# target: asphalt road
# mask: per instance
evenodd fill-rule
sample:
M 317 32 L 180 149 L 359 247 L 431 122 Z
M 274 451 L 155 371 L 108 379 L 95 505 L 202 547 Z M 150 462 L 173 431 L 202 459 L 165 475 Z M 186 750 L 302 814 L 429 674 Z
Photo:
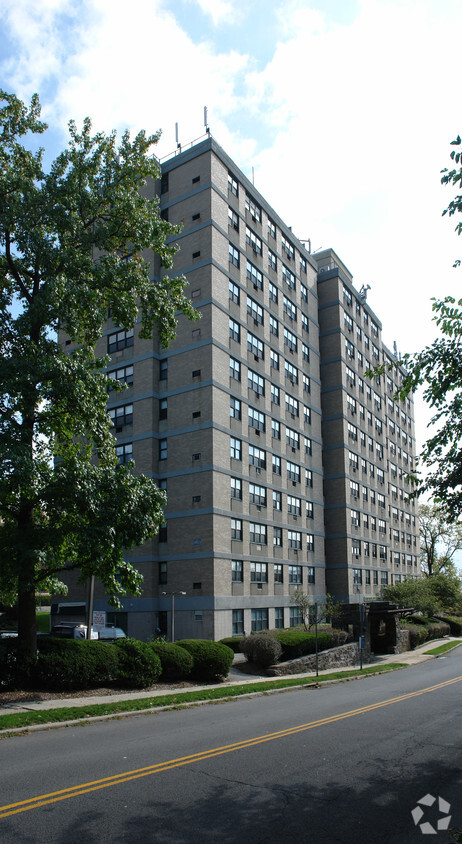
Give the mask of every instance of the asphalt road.
M 430 823 L 435 833 L 423 834 L 410 815 L 418 800 L 430 794 L 451 804 L 451 827 L 462 829 L 461 787 L 462 685 L 462 647 L 447 656 L 387 675 L 310 690 L 300 690 L 225 703 L 197 707 L 15 737 L 0 742 L 0 842 L 56 842 L 60 844 L 116 844 L 120 842 L 298 842 L 356 844 L 360 842 L 450 842 L 450 833 L 435 828 L 448 812 L 444 804 L 422 807 L 421 823 Z

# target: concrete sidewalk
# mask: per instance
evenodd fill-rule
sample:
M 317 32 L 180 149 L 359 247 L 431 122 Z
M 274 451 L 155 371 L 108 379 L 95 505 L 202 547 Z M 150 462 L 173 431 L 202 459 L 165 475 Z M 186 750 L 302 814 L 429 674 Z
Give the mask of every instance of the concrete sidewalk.
M 244 686 L 257 682 L 266 681 L 270 683 L 277 680 L 301 678 L 310 681 L 316 680 L 315 672 L 269 677 L 265 675 L 245 674 L 239 670 L 239 663 L 245 662 L 245 656 L 237 654 L 229 673 L 228 677 L 224 682 L 200 686 L 195 685 L 148 691 L 138 691 L 115 694 L 78 697 L 78 693 L 65 698 L 47 700 L 16 702 L 0 706 L 0 715 L 34 711 L 44 711 L 63 708 L 91 706 L 97 704 L 110 704 L 120 701 L 124 701 L 144 699 L 153 699 L 170 694 L 180 695 L 191 691 L 210 690 L 214 688 L 223 689 L 227 686 L 240 685 Z M 375 656 L 373 662 L 364 664 L 364 668 L 383 665 L 389 663 L 401 663 L 410 666 L 434 658 L 424 652 L 452 640 L 458 641 L 456 637 L 445 637 L 444 639 L 434 640 L 419 647 L 414 650 L 399 654 L 383 655 Z M 359 668 L 359 661 L 357 666 L 346 666 L 319 671 L 319 676 L 336 673 Z

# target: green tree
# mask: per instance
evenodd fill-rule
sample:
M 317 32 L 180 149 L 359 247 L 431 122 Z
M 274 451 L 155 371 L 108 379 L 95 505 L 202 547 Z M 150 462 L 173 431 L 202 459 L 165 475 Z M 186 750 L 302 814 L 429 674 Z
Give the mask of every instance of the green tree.
M 441 571 L 451 572 L 454 567 L 453 559 L 456 552 L 462 549 L 462 526 L 458 523 L 449 522 L 444 509 L 439 504 L 421 504 L 419 508 L 420 546 L 421 566 L 424 573 L 429 576 L 437 574 Z
M 34 137 L 45 131 L 36 94 L 28 107 L 13 95 L 0 91 L 0 269 L 2 284 L 0 299 L 0 592 L 17 597 L 20 653 L 36 658 L 35 589 L 54 589 L 63 570 L 80 569 L 82 580 L 94 574 L 102 581 L 115 607 L 122 593 L 140 594 L 142 576 L 124 559 L 124 550 L 147 540 L 163 521 L 164 496 L 151 479 L 134 473 L 132 466 L 119 465 L 106 409 L 108 382 L 103 370 L 109 360 L 95 356 L 95 346 L 102 333 L 109 308 L 115 324 L 127 330 L 134 327 L 146 339 L 156 330 L 159 341 L 165 348 L 174 335 L 179 310 L 192 320 L 198 316 L 184 293 L 185 279 L 163 275 L 172 265 L 175 249 L 165 241 L 179 230 L 160 218 L 157 200 L 149 197 L 149 180 L 160 178 L 159 166 L 151 151 L 159 136 L 139 133 L 132 141 L 127 131 L 118 144 L 115 133 L 92 135 L 90 119 L 85 119 L 81 133 L 71 121 L 69 144 L 44 173 L 42 148 L 33 153 Z M 156 254 L 161 277 L 152 283 L 151 250 Z M 62 351 L 57 332 L 64 332 L 71 342 L 71 353 Z
M 421 466 L 428 470 L 424 477 L 420 469 L 414 476 L 414 496 L 429 490 L 433 493 L 436 502 L 444 508 L 448 521 L 456 521 L 462 513 L 462 298 L 458 302 L 450 296 L 440 300 L 433 299 L 434 321 L 441 335 L 419 352 L 405 355 L 400 364 L 406 371 L 397 396 L 403 398 L 423 385 L 423 396 L 433 412 L 431 423 L 438 427 L 426 442 L 419 459 Z M 453 150 L 450 155 L 457 167 L 443 170 L 442 183 L 460 188 L 462 181 L 462 152 Z M 458 193 L 442 213 L 451 216 L 462 213 L 462 195 Z M 451 144 L 458 148 L 462 142 L 459 135 Z M 373 376 L 384 372 L 385 366 L 374 369 Z M 462 223 L 458 222 L 456 232 L 462 234 Z M 457 260 L 453 266 L 457 266 L 461 263 Z
M 427 616 L 432 616 L 444 610 L 453 610 L 462 607 L 462 584 L 460 579 L 454 572 L 448 573 L 440 572 L 429 577 L 421 578 L 406 578 L 403 582 L 383 587 L 383 599 L 396 603 L 399 607 L 413 608 Z

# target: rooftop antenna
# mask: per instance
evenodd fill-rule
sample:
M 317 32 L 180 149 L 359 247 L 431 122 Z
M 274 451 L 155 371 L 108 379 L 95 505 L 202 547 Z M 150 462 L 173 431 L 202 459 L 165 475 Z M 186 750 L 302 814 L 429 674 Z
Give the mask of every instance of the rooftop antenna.
M 309 254 L 311 254 L 311 239 L 309 238 L 305 239 L 300 239 L 300 242 L 303 244 L 308 244 L 308 246 L 306 247 Z
M 393 343 L 393 348 L 395 357 L 398 358 L 398 351 L 396 339 Z
M 367 293 L 371 288 L 372 287 L 368 284 L 366 285 L 362 285 L 362 286 L 359 292 L 359 297 L 362 302 L 366 302 L 367 298 Z
M 253 186 L 255 184 L 254 179 L 254 166 L 252 166 L 252 182 Z
M 178 122 L 176 122 L 175 125 L 175 138 L 177 146 L 177 151 L 178 149 L 181 153 L 181 144 L 179 143 L 178 132 Z
M 207 134 L 210 134 L 210 129 L 208 125 L 208 111 L 207 106 L 204 106 L 204 126 Z

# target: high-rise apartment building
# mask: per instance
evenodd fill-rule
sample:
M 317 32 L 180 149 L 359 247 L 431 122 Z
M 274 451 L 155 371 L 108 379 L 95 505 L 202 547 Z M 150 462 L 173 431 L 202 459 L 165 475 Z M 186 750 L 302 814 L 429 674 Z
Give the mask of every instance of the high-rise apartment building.
M 176 340 L 166 349 L 138 337 L 138 326 L 128 333 L 109 322 L 99 352 L 110 354 L 109 376 L 126 382 L 128 389 L 110 396 L 108 405 L 121 461 L 135 460 L 136 470 L 152 476 L 167 493 L 166 523 L 157 537 L 129 556 L 145 577 L 142 598 L 126 598 L 122 613 L 111 613 L 101 592 L 94 605 L 138 638 L 148 638 L 158 626 L 167 632 L 171 593 L 175 594 L 175 625 L 177 637 L 213 638 L 300 623 L 299 611 L 293 604 L 293 592 L 300 587 L 316 601 L 328 591 L 345 601 L 378 594 L 382 584 L 419 572 L 414 503 L 405 503 L 409 490 L 405 475 L 411 464 L 414 445 L 412 405 L 394 402 L 396 376 L 388 373 L 372 382 L 364 376 L 367 368 L 384 360 L 397 360 L 381 344 L 381 327 L 341 261 L 331 250 L 312 255 L 211 137 L 163 162 L 159 190 L 163 217 L 182 226 L 174 270 L 188 277 L 187 293 L 203 317 L 193 324 L 180 315 Z M 75 586 L 68 600 L 85 598 Z M 153 282 L 161 269 L 153 258 Z

